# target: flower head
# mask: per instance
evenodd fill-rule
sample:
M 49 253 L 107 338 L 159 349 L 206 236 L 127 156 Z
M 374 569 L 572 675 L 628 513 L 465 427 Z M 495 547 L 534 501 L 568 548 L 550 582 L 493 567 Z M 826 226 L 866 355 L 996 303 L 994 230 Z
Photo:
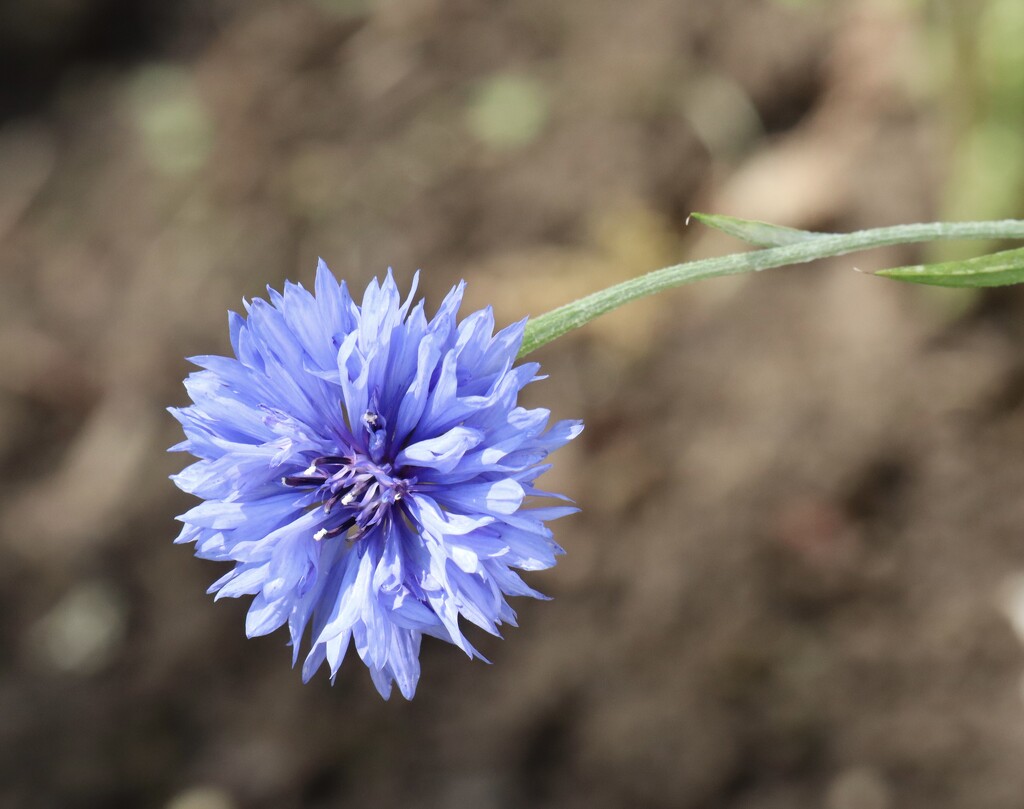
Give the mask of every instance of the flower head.
M 179 487 L 205 501 L 178 517 L 185 524 L 176 542 L 195 542 L 197 557 L 235 563 L 210 589 L 218 597 L 254 596 L 245 622 L 248 637 L 265 635 L 287 624 L 296 663 L 308 628 L 309 639 L 301 674 L 306 682 L 326 661 L 333 680 L 351 643 L 386 699 L 394 681 L 405 698 L 412 698 L 419 676 L 419 647 L 425 633 L 479 656 L 460 629 L 461 618 L 495 635 L 499 624 L 516 622 L 506 595 L 539 596 L 514 571 L 549 568 L 561 551 L 544 522 L 576 511 L 568 506 L 523 507 L 528 497 L 553 496 L 534 488 L 546 456 L 582 431 L 581 422 L 563 421 L 548 427 L 549 411 L 517 406 L 518 391 L 537 378 L 537 363 L 514 364 L 525 326 L 522 321 L 496 333 L 490 307 L 456 322 L 464 285 L 455 286 L 429 321 L 422 302 L 403 301 L 390 272 L 382 285 L 371 281 L 359 306 L 321 261 L 313 295 L 295 283 L 245 304 L 248 317 L 230 313 L 230 335 L 235 357 L 201 356 L 190 359 L 202 369 L 184 381 L 193 405 L 171 411 L 182 425 L 187 439 L 174 447 L 200 459 L 172 478 Z

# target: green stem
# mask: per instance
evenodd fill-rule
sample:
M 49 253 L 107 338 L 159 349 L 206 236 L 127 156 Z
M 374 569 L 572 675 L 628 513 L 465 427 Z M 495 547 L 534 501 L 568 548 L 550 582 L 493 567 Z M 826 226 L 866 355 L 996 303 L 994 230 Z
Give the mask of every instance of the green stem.
M 633 300 L 701 279 L 750 272 L 837 256 L 857 251 L 890 245 L 949 239 L 1024 239 L 1024 220 L 1001 220 L 1003 221 L 914 224 L 864 230 L 846 234 L 823 234 L 807 241 L 721 257 L 698 260 L 662 268 L 596 292 L 531 319 L 527 324 L 519 356 L 524 356 L 560 336 L 587 323 L 599 316 Z

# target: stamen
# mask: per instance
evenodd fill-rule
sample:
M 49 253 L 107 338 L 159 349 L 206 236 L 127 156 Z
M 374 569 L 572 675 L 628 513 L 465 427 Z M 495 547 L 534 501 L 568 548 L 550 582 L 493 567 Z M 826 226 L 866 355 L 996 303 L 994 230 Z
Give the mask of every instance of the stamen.
M 311 486 L 316 486 L 320 485 L 324 482 L 324 478 L 320 477 L 300 476 L 286 476 L 281 478 L 283 484 L 290 487 Z
M 318 541 L 338 536 L 355 528 L 349 538 L 354 542 L 358 540 L 369 530 L 388 518 L 392 506 L 404 497 L 416 482 L 414 478 L 393 477 L 392 465 L 359 455 L 347 456 L 323 456 L 316 459 L 301 474 L 286 476 L 281 479 L 285 486 L 314 488 L 326 518 L 341 510 L 339 525 L 322 527 L 312 535 Z M 366 422 L 383 425 L 385 420 L 368 411 Z

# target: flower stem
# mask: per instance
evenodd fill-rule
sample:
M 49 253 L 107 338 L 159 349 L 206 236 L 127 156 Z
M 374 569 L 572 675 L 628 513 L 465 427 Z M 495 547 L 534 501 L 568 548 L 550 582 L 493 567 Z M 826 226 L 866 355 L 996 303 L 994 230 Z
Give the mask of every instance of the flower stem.
M 1024 239 L 1024 220 L 1001 220 L 1003 221 L 913 224 L 863 230 L 847 234 L 822 234 L 793 244 L 672 265 L 614 285 L 559 307 L 530 320 L 527 324 L 519 357 L 524 356 L 560 336 L 628 302 L 697 280 L 761 270 L 841 255 L 857 251 L 890 245 L 952 239 Z

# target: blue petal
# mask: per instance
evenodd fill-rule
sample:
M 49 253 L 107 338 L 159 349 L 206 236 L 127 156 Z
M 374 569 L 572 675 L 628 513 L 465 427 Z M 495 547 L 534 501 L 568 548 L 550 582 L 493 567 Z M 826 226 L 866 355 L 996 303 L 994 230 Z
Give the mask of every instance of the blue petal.
M 397 467 L 411 466 L 432 468 L 441 473 L 454 469 L 467 451 L 477 446 L 486 438 L 481 431 L 464 427 L 454 427 L 438 437 L 420 441 L 407 447 L 398 454 L 395 463 Z
M 310 635 L 301 670 L 305 682 L 326 662 L 332 682 L 352 644 L 385 698 L 395 685 L 405 698 L 413 697 L 420 674 L 418 655 L 423 634 L 438 638 L 480 657 L 459 627 L 463 619 L 495 634 L 502 623 L 516 624 L 506 596 L 544 597 L 524 583 L 514 570 L 550 567 L 561 551 L 545 523 L 576 510 L 570 505 L 523 509 L 524 498 L 553 497 L 535 486 L 549 453 L 573 439 L 583 425 L 562 421 L 547 429 L 549 411 L 518 406 L 519 391 L 539 377 L 537 364 L 514 365 L 526 321 L 495 331 L 490 307 L 456 321 L 465 285 L 453 288 L 430 321 L 411 291 L 403 301 L 392 273 L 368 285 L 360 306 L 320 261 L 313 294 L 287 281 L 281 293 L 269 288 L 266 300 L 243 301 L 246 315 L 228 314 L 233 357 L 201 356 L 192 359 L 201 368 L 185 380 L 192 405 L 171 410 L 186 435 L 173 449 L 192 453 L 198 460 L 172 478 L 178 487 L 205 500 L 179 517 L 184 524 L 176 542 L 194 542 L 196 556 L 235 564 L 210 588 L 218 597 L 253 596 L 246 619 L 247 635 L 264 635 L 286 624 L 296 665 L 305 634 Z M 346 538 L 347 496 L 362 496 L 359 526 Z
M 444 507 L 464 513 L 489 514 L 512 514 L 519 508 L 525 495 L 523 487 L 513 479 L 501 479 L 496 481 L 448 487 L 434 495 L 436 501 Z

